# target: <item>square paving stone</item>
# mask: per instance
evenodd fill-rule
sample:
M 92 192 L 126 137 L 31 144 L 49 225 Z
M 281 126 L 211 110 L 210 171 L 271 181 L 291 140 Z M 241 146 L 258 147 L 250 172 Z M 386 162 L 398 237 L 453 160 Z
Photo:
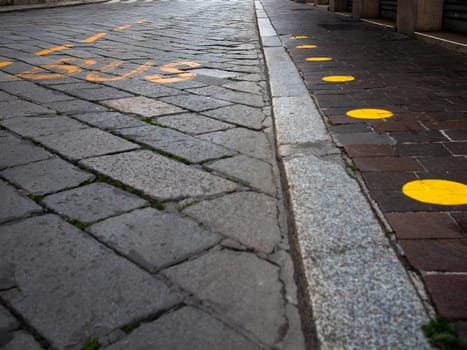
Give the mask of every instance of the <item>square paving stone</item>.
M 112 130 L 124 128 L 143 126 L 147 125 L 147 123 L 137 119 L 118 112 L 103 112 L 99 113 L 90 113 L 80 114 L 74 115 L 74 118 L 86 123 L 105 130 Z
M 46 215 L 28 219 L 3 227 L 0 239 L 0 252 L 3 260 L 15 265 L 15 277 L 18 288 L 2 292 L 2 298 L 23 316 L 27 322 L 50 342 L 52 347 L 61 349 L 82 347 L 87 336 L 102 336 L 135 320 L 144 318 L 171 307 L 179 301 L 179 296 L 168 288 L 165 284 L 116 254 L 84 233 L 55 215 Z
M 28 141 L 16 137 L 4 131 L 0 131 L 0 147 L 2 154 L 0 158 L 0 169 L 30 163 L 35 161 L 47 159 L 52 157 L 52 155 L 44 149 L 34 145 Z
M 235 323 L 240 324 L 267 344 L 272 345 L 277 339 L 279 330 L 286 324 L 285 313 L 281 290 L 282 286 L 279 280 L 279 274 L 278 267 L 258 258 L 254 254 L 240 253 L 225 250 L 206 254 L 197 259 L 181 264 L 169 269 L 163 272 L 167 277 L 191 292 L 204 301 L 215 305 L 229 318 L 233 319 Z
M 276 200 L 263 194 L 248 192 L 240 192 L 231 194 L 211 200 L 201 202 L 187 208 L 183 212 L 201 222 L 212 231 L 237 240 L 248 247 L 260 252 L 271 253 L 275 247 L 281 240 L 281 235 L 278 224 L 277 218 L 278 212 Z
M 3 350 L 21 350 L 25 349 L 30 350 L 41 350 L 42 348 L 40 344 L 29 334 L 23 331 L 18 331 L 8 334 L 12 337 L 6 344 L 0 343 L 0 344 L 4 345 L 2 347 Z
M 467 272 L 467 239 L 444 239 L 430 240 L 426 239 L 422 240 L 407 240 L 405 239 L 398 241 L 402 248 L 410 263 L 416 268 L 423 271 L 454 272 Z
M 88 113 L 93 112 L 106 111 L 107 109 L 100 105 L 86 101 L 82 100 L 75 99 L 70 101 L 56 102 L 47 104 L 46 107 L 54 110 L 58 112 L 70 115 L 78 113 Z
M 425 276 L 424 279 L 427 288 L 433 300 L 439 314 L 444 317 L 450 319 L 467 319 L 467 295 L 466 291 L 467 285 L 467 275 L 448 275 L 434 274 Z
M 98 157 L 81 161 L 81 164 L 107 176 L 133 187 L 154 198 L 160 200 L 174 200 L 183 199 L 187 197 L 199 197 L 217 194 L 234 190 L 238 186 L 234 183 L 192 167 L 160 155 L 150 151 L 133 151 L 120 154 Z
M 0 328 L 3 332 L 8 331 L 12 331 L 19 328 L 20 324 L 19 323 L 10 313 L 7 309 L 0 305 Z
M 36 137 L 43 136 L 77 130 L 89 128 L 88 126 L 65 116 L 48 116 L 46 117 L 25 117 L 10 119 L 2 122 L 2 125 L 11 130 L 25 137 Z
M 243 182 L 259 190 L 274 196 L 276 195 L 276 188 L 274 180 L 274 177 L 271 165 L 265 162 L 242 155 L 235 157 L 219 160 L 209 164 L 205 167 L 227 175 Z
M 191 111 L 198 112 L 204 111 L 217 108 L 227 106 L 233 103 L 209 97 L 190 94 L 184 94 L 180 95 L 160 98 L 162 101 L 184 108 Z
M 143 117 L 153 117 L 183 112 L 184 110 L 180 108 L 170 104 L 150 98 L 141 96 L 137 97 L 133 97 L 114 100 L 109 100 L 102 103 L 110 107 L 120 111 L 124 113 L 130 113 L 139 115 Z
M 48 196 L 43 199 L 43 203 L 50 208 L 59 213 L 68 217 L 76 219 L 84 223 L 94 222 L 111 216 L 115 216 L 144 206 L 149 203 L 134 195 L 105 183 L 94 183 L 92 184 Z
M 92 88 L 78 89 L 67 91 L 67 93 L 76 97 L 90 101 L 99 101 L 113 99 L 122 98 L 126 98 L 134 96 L 126 92 L 116 89 L 109 87 L 101 86 L 98 88 Z
M 217 144 L 257 158 L 269 160 L 272 159 L 273 155 L 271 147 L 264 133 L 252 131 L 244 128 L 237 128 L 224 131 L 220 131 L 198 136 L 203 139 Z
M 262 130 L 262 123 L 265 118 L 265 114 L 263 113 L 262 109 L 241 105 L 236 105 L 232 106 L 229 106 L 209 111 L 202 113 L 213 118 L 221 120 L 227 122 L 243 126 L 249 128 L 258 130 Z
M 21 80 L 7 83 L 0 83 L 0 89 L 1 89 L 7 92 L 27 99 L 41 104 L 53 102 L 71 100 L 72 97 L 57 91 L 40 86 L 28 81 Z
M 140 147 L 135 144 L 101 130 L 92 128 L 94 129 L 87 129 L 74 131 L 42 137 L 37 137 L 36 140 L 51 149 L 69 159 L 76 160 L 112 153 L 120 152 L 137 149 Z
M 151 323 L 144 324 L 124 339 L 109 347 L 108 350 L 147 349 L 162 349 L 195 350 L 222 349 L 225 350 L 259 350 L 260 348 L 234 330 L 229 328 L 217 319 L 212 317 L 201 311 L 192 307 L 184 307 L 184 308 L 163 316 L 159 319 Z
M 0 202 L 0 223 L 3 222 L 37 213 L 42 211 L 42 208 L 33 201 L 25 196 L 20 194 L 15 188 L 0 180 L 0 198 L 3 198 Z
M 386 218 L 392 227 L 399 239 L 431 239 L 454 238 L 464 238 L 462 230 L 452 218 L 446 213 L 437 213 L 410 212 L 406 213 L 387 213 Z
M 22 117 L 35 115 L 56 114 L 53 110 L 22 100 L 17 99 L 3 102 L 0 102 L 0 111 L 2 111 L 0 115 L 0 120 L 2 120 L 17 117 Z
M 186 133 L 193 134 L 200 134 L 232 128 L 234 127 L 234 125 L 225 123 L 211 118 L 206 117 L 196 113 L 183 113 L 180 114 L 162 117 L 155 119 L 157 123 L 179 130 Z
M 62 190 L 66 188 L 76 186 L 83 182 L 95 178 L 92 174 L 85 172 L 65 161 L 57 158 L 53 158 L 24 165 L 13 168 L 9 168 L 0 172 L 0 174 L 12 182 L 23 188 L 27 191 L 37 195 L 43 195 Z
M 102 221 L 91 226 L 88 230 L 100 240 L 112 247 L 131 260 L 152 272 L 174 264 L 183 260 L 212 246 L 220 241 L 220 237 L 203 229 L 194 222 L 176 215 L 162 212 L 152 208 L 146 208 Z
M 134 128 L 127 128 L 119 130 L 119 133 L 137 142 L 145 144 L 152 147 L 181 157 L 193 163 L 197 163 L 206 160 L 219 158 L 232 155 L 232 151 L 217 145 L 179 132 L 171 129 L 150 125 Z

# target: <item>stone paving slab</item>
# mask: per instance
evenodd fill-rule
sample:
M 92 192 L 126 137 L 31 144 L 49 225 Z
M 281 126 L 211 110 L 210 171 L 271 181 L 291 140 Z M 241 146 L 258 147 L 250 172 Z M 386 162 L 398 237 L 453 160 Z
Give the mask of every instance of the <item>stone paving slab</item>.
M 280 242 L 281 236 L 277 222 L 275 219 L 278 214 L 276 201 L 272 198 L 262 194 L 247 192 L 231 194 L 211 200 L 202 202 L 195 204 L 184 210 L 187 215 L 193 217 L 214 232 L 217 232 L 223 235 L 239 241 L 246 246 L 257 251 L 268 253 L 272 252 L 276 245 Z
M 226 123 L 194 113 L 183 113 L 169 116 L 161 117 L 153 119 L 157 123 L 171 128 L 176 129 L 182 132 L 190 134 L 200 134 L 223 130 L 229 129 L 234 127 L 234 125 Z
M 0 116 L 0 120 L 2 120 L 17 117 L 22 117 L 36 115 L 54 114 L 55 112 L 52 110 L 29 102 L 24 100 L 17 99 L 13 100 L 0 102 L 0 110 L 2 110 L 2 114 Z
M 43 348 L 36 342 L 32 336 L 27 333 L 23 331 L 19 331 L 11 334 L 12 336 L 11 340 L 5 344 L 0 344 L 4 350 L 21 350 L 25 349 L 32 350 L 39 350 Z
M 179 132 L 174 130 L 153 125 L 145 125 L 147 126 L 132 128 L 119 129 L 118 133 L 123 135 L 137 142 L 145 144 L 156 149 L 161 150 L 180 157 L 194 163 L 198 163 L 204 161 L 233 155 L 233 152 L 225 148 Z
M 130 97 L 121 99 L 105 101 L 104 104 L 115 109 L 120 111 L 124 113 L 131 113 L 139 115 L 143 117 L 154 117 L 169 114 L 173 114 L 177 113 L 184 112 L 184 110 L 180 108 L 170 104 L 157 100 L 141 96 L 137 97 Z
M 15 188 L 0 180 L 0 193 L 2 200 L 0 203 L 0 222 L 3 222 L 22 217 L 28 216 L 32 214 L 41 212 L 42 208 L 33 201 L 22 195 L 15 190 Z
M 78 160 L 108 154 L 134 150 L 141 147 L 136 144 L 132 143 L 122 138 L 113 135 L 99 129 L 90 128 L 86 129 L 73 131 L 46 136 L 36 137 L 35 140 L 66 158 L 73 160 Z
M 109 217 L 118 215 L 135 209 L 148 205 L 148 202 L 134 195 L 105 183 L 94 183 L 89 185 L 47 196 L 43 199 L 43 203 L 48 207 L 60 214 L 70 218 L 76 219 L 83 223 L 91 223 Z
M 271 345 L 276 342 L 276 334 L 280 327 L 284 325 L 286 321 L 283 315 L 283 305 L 280 298 L 281 288 L 278 278 L 278 269 L 273 265 L 251 254 L 226 251 L 220 251 L 207 254 L 197 259 L 166 270 L 164 274 L 203 299 L 213 303 L 237 323 L 242 325 L 264 342 Z M 260 323 L 256 322 L 257 318 L 261 319 Z M 228 280 L 222 277 L 228 275 Z
M 104 130 L 111 130 L 109 131 L 125 128 L 145 126 L 146 123 L 137 119 L 118 112 L 104 112 L 100 113 L 93 113 L 77 114 L 72 117 L 83 122 Z
M 231 177 L 241 181 L 254 188 L 271 195 L 275 196 L 277 191 L 274 179 L 273 171 L 271 165 L 265 162 L 252 158 L 243 155 L 239 155 L 231 158 L 223 159 L 216 161 L 205 166 L 208 168 L 223 173 Z
M 111 251 L 55 215 L 44 215 L 2 227 L 2 232 L 0 249 L 2 258 L 15 266 L 14 273 L 17 288 L 0 293 L 1 297 L 10 305 L 20 312 L 27 321 L 50 341 L 52 346 L 59 348 L 77 348 L 83 345 L 85 337 L 89 335 L 101 336 L 136 319 L 145 317 L 169 308 L 179 301 L 179 297 L 162 282 L 149 275 L 124 259 L 117 256 Z
M 77 130 L 89 128 L 88 126 L 75 120 L 65 116 L 48 116 L 46 117 L 23 117 L 11 119 L 2 122 L 3 126 L 25 137 L 33 137 L 33 138 Z
M 0 172 L 0 175 L 31 193 L 37 195 L 43 195 L 59 191 L 69 187 L 77 186 L 86 181 L 94 178 L 94 176 L 81 170 L 67 162 L 57 158 L 54 158 L 7 169 Z
M 166 349 L 189 350 L 222 349 L 231 350 L 243 349 L 248 350 L 253 350 L 261 348 L 245 338 L 217 320 L 203 312 L 191 307 L 185 307 L 170 314 L 166 315 L 154 322 L 145 324 L 129 335 L 128 337 L 108 348 L 109 350 L 126 349 L 144 349 L 151 348 Z
M 272 157 L 271 147 L 266 137 L 263 133 L 253 131 L 243 128 L 236 128 L 234 129 L 229 129 L 225 131 L 221 131 L 200 135 L 200 138 L 250 156 L 266 160 L 270 160 Z
M 173 265 L 214 245 L 219 242 L 220 237 L 203 229 L 191 221 L 172 214 L 163 213 L 151 208 L 146 208 L 116 217 L 108 219 L 93 225 L 88 229 L 91 233 L 136 263 L 152 272 Z
M 207 196 L 235 190 L 237 184 L 212 175 L 208 173 L 167 158 L 150 151 L 133 151 L 126 153 L 99 157 L 87 159 L 80 162 L 83 165 L 112 178 L 137 189 L 158 200 L 169 200 L 182 199 L 188 197 L 196 197 Z
M 41 148 L 34 145 L 29 142 L 16 137 L 6 132 L 0 131 L 0 147 L 2 151 L 2 156 L 0 159 L 0 169 L 21 165 L 44 159 L 51 158 L 52 154 Z
M 216 119 L 226 122 L 246 127 L 251 129 L 260 130 L 262 129 L 262 123 L 265 118 L 265 116 L 261 109 L 242 105 L 235 105 L 221 108 L 210 111 L 203 112 L 203 114 Z
M 200 112 L 222 107 L 233 104 L 232 103 L 214 98 L 203 96 L 198 96 L 190 94 L 185 94 L 187 95 L 183 95 L 164 97 L 160 99 L 163 101 L 175 105 L 194 112 Z

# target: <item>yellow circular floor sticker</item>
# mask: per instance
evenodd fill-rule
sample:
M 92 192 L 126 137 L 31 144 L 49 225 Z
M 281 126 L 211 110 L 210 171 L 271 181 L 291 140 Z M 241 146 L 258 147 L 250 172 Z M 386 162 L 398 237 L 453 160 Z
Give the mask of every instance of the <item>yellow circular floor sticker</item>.
M 290 38 L 291 40 L 306 39 L 309 37 L 305 35 L 298 35 L 296 36 L 291 36 Z
M 298 49 L 310 49 L 317 48 L 317 46 L 315 45 L 299 45 L 295 47 Z
M 389 118 L 393 116 L 393 113 L 390 111 L 382 109 L 357 109 L 346 112 L 348 113 L 345 114 L 349 117 L 360 119 L 384 119 Z
M 405 195 L 413 199 L 424 203 L 444 205 L 463 205 L 467 204 L 467 185 L 458 182 L 445 180 L 433 179 L 426 179 L 424 180 L 417 180 L 409 182 L 403 186 L 402 190 Z
M 323 61 L 329 61 L 333 59 L 330 57 L 309 57 L 305 59 L 307 60 L 306 61 L 318 62 Z
M 330 82 L 340 83 L 341 82 L 347 82 L 355 80 L 355 77 L 351 76 L 339 76 L 335 75 L 337 76 L 327 76 L 322 78 L 323 81 Z

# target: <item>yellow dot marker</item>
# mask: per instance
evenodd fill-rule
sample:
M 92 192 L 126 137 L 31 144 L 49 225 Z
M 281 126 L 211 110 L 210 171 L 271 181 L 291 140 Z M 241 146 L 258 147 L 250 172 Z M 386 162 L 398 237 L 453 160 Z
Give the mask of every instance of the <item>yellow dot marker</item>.
M 310 49 L 317 48 L 317 46 L 315 45 L 299 45 L 295 47 L 298 49 Z
M 148 21 L 144 19 L 139 19 L 141 20 L 138 20 L 134 23 L 141 24 L 148 22 Z
M 307 39 L 309 37 L 305 35 L 299 35 L 297 36 L 292 36 L 291 35 L 290 40 Z
M 382 109 L 357 109 L 346 112 L 346 116 L 354 118 L 359 119 L 384 119 L 389 118 L 393 116 L 393 114 L 391 111 Z
M 351 76 L 339 76 L 335 75 L 337 76 L 327 76 L 322 78 L 323 81 L 336 83 L 347 82 L 355 80 L 355 77 Z
M 0 63 L 0 68 L 3 67 L 9 66 L 9 65 L 13 64 L 13 62 L 7 61 L 3 61 L 1 62 Z
M 467 185 L 458 182 L 445 180 L 433 179 L 427 179 L 423 180 L 416 180 L 405 184 L 402 189 L 403 193 L 410 198 L 425 203 L 443 205 L 463 205 L 467 204 Z
M 306 58 L 306 61 L 316 62 L 329 61 L 333 59 L 330 57 L 310 57 Z

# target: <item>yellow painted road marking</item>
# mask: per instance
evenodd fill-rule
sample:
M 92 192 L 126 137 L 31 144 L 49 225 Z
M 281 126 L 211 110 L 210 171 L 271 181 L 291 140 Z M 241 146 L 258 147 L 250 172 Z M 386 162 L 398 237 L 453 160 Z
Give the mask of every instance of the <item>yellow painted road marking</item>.
M 146 22 L 148 22 L 148 21 L 144 19 L 139 19 L 141 20 L 137 20 L 136 23 L 138 24 L 142 24 Z
M 107 35 L 107 33 L 103 32 L 96 34 L 87 38 L 83 40 L 81 40 L 81 42 L 88 43 L 93 42 Z
M 187 62 L 177 62 L 164 65 L 160 67 L 160 70 L 165 72 L 177 74 L 177 77 L 161 77 L 160 75 L 156 75 L 146 76 L 145 79 L 154 83 L 173 83 L 190 80 L 196 77 L 196 73 L 192 72 L 186 72 L 174 67 L 187 66 L 192 68 L 199 67 L 200 64 L 193 62 Z
M 389 118 L 393 116 L 393 113 L 390 111 L 382 109 L 357 109 L 346 112 L 348 113 L 345 114 L 349 117 L 360 119 L 384 119 Z
M 5 67 L 10 65 L 14 63 L 13 62 L 7 61 L 4 61 L 0 62 L 0 67 Z
M 322 80 L 328 82 L 332 82 L 336 83 L 347 82 L 355 80 L 355 77 L 351 76 L 325 76 L 327 77 L 323 77 Z
M 290 40 L 307 39 L 309 37 L 305 35 L 299 35 L 297 36 L 292 36 L 291 35 Z
M 298 49 L 310 49 L 317 48 L 317 46 L 315 45 L 299 45 L 295 47 Z
M 34 67 L 31 69 L 15 75 L 17 77 L 26 79 L 35 80 L 57 79 L 72 75 L 81 72 L 81 68 L 73 65 L 67 64 L 65 63 L 69 62 L 75 62 L 73 61 L 83 62 L 83 66 L 93 66 L 97 62 L 89 59 L 85 60 L 77 58 L 63 58 L 55 62 L 46 64 L 41 67 Z M 56 73 L 46 72 L 45 69 L 56 70 L 63 71 L 63 73 Z
M 64 45 L 58 46 L 48 49 L 44 49 L 33 54 L 37 56 L 42 56 L 47 55 L 54 52 L 61 51 L 65 50 L 74 46 L 75 45 L 70 44 L 66 44 Z
M 129 78 L 134 75 L 145 72 L 147 70 L 153 65 L 153 62 L 149 61 L 141 65 L 127 73 L 121 75 L 108 78 L 103 77 L 99 76 L 99 73 L 95 72 L 90 73 L 86 76 L 86 80 L 93 82 L 117 81 L 123 80 Z M 100 69 L 99 71 L 103 73 L 111 71 L 114 68 L 119 66 L 124 62 L 120 61 L 114 61 Z
M 123 25 L 112 29 L 115 31 L 120 31 L 128 28 L 132 26 L 128 24 L 129 25 Z
M 309 57 L 305 59 L 307 60 L 306 61 L 318 62 L 321 61 L 329 61 L 333 59 L 330 57 Z
M 458 182 L 438 179 L 427 179 L 423 180 L 416 180 L 405 184 L 402 189 L 403 193 L 407 196 L 413 199 L 424 203 L 444 205 L 463 205 L 467 204 L 467 185 Z

